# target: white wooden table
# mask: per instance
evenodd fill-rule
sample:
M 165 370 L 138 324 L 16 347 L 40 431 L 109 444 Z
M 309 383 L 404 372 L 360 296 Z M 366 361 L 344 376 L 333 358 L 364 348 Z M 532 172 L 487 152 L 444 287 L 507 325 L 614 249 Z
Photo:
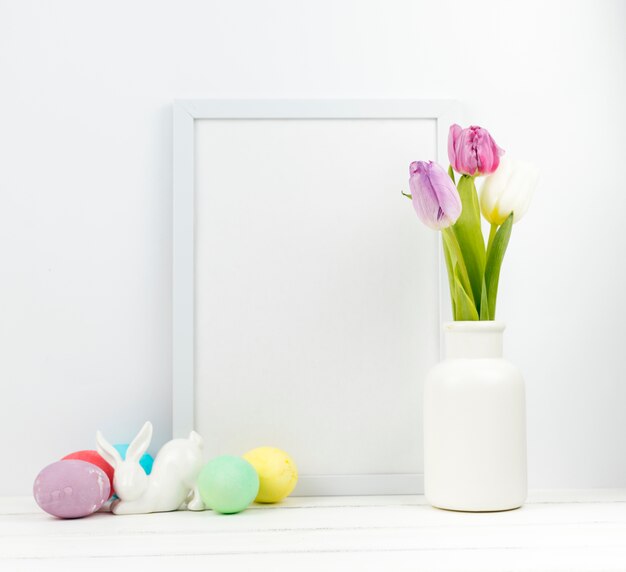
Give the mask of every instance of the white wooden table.
M 209 511 L 201 513 L 182 512 L 135 516 L 117 516 L 103 512 L 84 519 L 61 521 L 43 514 L 29 498 L 0 498 L 0 570 L 8 572 L 27 570 L 198 570 L 343 570 L 482 571 L 626 571 L 626 490 L 583 491 L 533 492 L 523 509 L 498 513 L 456 513 L 430 508 L 420 496 L 292 498 L 277 506 L 254 506 L 239 515 L 222 516 Z

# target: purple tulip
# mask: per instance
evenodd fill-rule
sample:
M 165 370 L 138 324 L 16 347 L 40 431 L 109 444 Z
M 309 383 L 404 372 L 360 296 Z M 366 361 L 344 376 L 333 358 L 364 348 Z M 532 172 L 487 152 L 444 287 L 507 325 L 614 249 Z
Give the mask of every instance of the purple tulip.
M 414 209 L 422 222 L 433 229 L 438 230 L 448 227 L 455 223 L 461 213 L 462 205 L 459 194 L 451 178 L 441 166 L 432 162 L 417 161 L 410 164 L 410 176 L 409 181 Z
M 493 173 L 498 168 L 500 157 L 505 152 L 496 143 L 487 130 L 475 125 L 465 129 L 456 124 L 450 126 L 448 142 L 448 154 L 450 163 L 456 172 L 473 176 Z

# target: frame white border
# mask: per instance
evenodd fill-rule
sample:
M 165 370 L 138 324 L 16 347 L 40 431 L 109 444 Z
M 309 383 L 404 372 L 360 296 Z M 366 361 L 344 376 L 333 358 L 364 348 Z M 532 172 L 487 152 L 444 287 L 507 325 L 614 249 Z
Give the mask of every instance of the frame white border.
M 334 118 L 353 119 L 361 118 L 434 119 L 437 124 L 437 161 L 447 164 L 447 137 L 452 118 L 458 117 L 458 102 L 446 100 L 341 100 L 178 100 L 173 103 L 173 267 L 172 428 L 173 437 L 184 437 L 194 428 L 195 338 L 195 236 L 194 163 L 195 159 L 194 126 L 195 119 L 293 119 L 304 118 L 330 119 Z M 302 496 L 320 494 L 350 495 L 359 494 L 417 494 L 423 492 L 423 476 L 419 474 L 383 474 L 379 475 L 324 475 L 301 478 L 296 493 Z M 445 315 L 442 302 L 446 281 L 440 246 L 438 251 L 439 301 L 440 324 Z M 441 330 L 439 340 L 441 352 Z

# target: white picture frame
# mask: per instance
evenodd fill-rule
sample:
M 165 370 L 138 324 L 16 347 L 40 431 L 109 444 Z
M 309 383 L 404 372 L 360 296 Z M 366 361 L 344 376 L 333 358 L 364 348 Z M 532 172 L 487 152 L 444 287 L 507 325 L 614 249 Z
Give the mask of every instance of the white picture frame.
M 348 129 L 353 125 L 359 138 L 370 129 L 381 129 L 381 136 L 397 134 L 399 138 L 406 137 L 408 127 L 424 123 L 424 139 L 434 138 L 429 156 L 411 155 L 411 159 L 431 159 L 446 163 L 447 129 L 458 110 L 456 102 L 440 100 L 181 100 L 174 103 L 173 210 L 173 341 L 172 430 L 174 438 L 184 436 L 192 429 L 203 430 L 199 425 L 205 424 L 205 443 L 209 443 L 207 456 L 221 453 L 242 454 L 241 450 L 222 450 L 211 443 L 223 439 L 222 427 L 230 422 L 232 416 L 220 420 L 219 410 L 208 413 L 209 421 L 205 421 L 204 408 L 200 423 L 195 414 L 197 393 L 207 394 L 205 376 L 197 391 L 197 365 L 201 362 L 206 346 L 198 353 L 196 346 L 198 307 L 203 307 L 198 299 L 196 257 L 201 249 L 197 242 L 199 230 L 203 228 L 202 214 L 198 210 L 198 180 L 208 180 L 226 164 L 232 163 L 232 157 L 218 154 L 237 152 L 237 137 L 241 137 L 240 143 L 259 136 L 258 129 L 271 128 L 266 143 L 284 146 L 275 153 L 285 152 L 285 139 L 282 135 L 286 120 L 300 121 L 299 128 L 306 131 L 312 125 L 311 121 L 325 122 L 320 129 L 328 125 L 330 139 L 349 137 Z M 368 466 L 368 470 L 349 471 L 349 463 L 341 463 L 342 470 L 335 472 L 324 463 L 318 451 L 317 460 L 324 468 L 318 472 L 312 459 L 302 471 L 296 493 L 300 495 L 391 494 L 418 494 L 423 492 L 423 479 L 419 466 L 406 470 L 400 462 L 399 468 L 387 470 L 385 464 L 379 467 L 374 463 L 360 463 L 367 452 L 362 448 L 355 452 L 354 466 Z M 436 304 L 435 316 L 428 314 L 432 338 L 427 343 L 430 363 L 439 355 L 441 333 L 439 328 L 444 310 L 441 303 L 444 285 L 439 240 L 434 232 L 420 227 L 419 222 L 414 219 L 415 231 L 428 247 L 432 263 L 432 275 L 425 274 L 425 280 L 434 280 L 436 287 L 429 282 L 427 290 L 432 298 L 423 302 L 426 309 Z M 412 210 L 411 204 L 401 204 L 400 190 L 407 190 L 409 154 L 403 173 L 404 188 L 397 188 L 398 212 Z M 241 192 L 241 202 L 246 200 L 244 183 L 236 176 L 231 192 Z M 216 175 L 223 193 L 230 180 L 227 172 Z M 412 454 L 419 455 L 416 437 L 410 446 L 400 447 L 401 455 L 411 448 L 415 449 Z M 211 140 L 218 127 L 228 144 Z M 212 247 L 204 252 L 214 253 L 222 242 L 212 236 Z M 253 442 L 249 439 L 241 442 L 255 446 L 267 444 L 281 446 L 281 443 Z M 341 421 L 333 411 L 335 431 L 341 431 Z M 416 433 L 421 413 L 415 402 Z M 219 208 L 232 209 L 234 203 L 225 201 Z M 208 145 L 213 155 L 207 156 L 200 145 Z M 282 436 L 294 431 L 293 419 L 288 431 L 284 426 Z M 303 441 L 311 448 L 313 441 L 310 433 Z M 247 418 L 241 421 L 243 427 L 253 410 L 248 403 Z M 316 127 L 310 137 L 324 137 Z M 351 453 L 346 439 L 343 445 L 349 459 Z M 261 184 L 253 176 L 247 186 Z M 242 164 L 241 178 L 250 177 Z M 229 436 L 235 432 L 232 427 L 223 429 Z M 210 168 L 198 170 L 208 161 L 212 163 Z M 210 383 L 218 385 L 219 380 L 209 377 Z M 204 184 L 200 197 L 204 196 L 208 182 Z M 201 319 L 201 324 L 211 324 L 212 320 Z M 224 375 L 215 375 L 228 385 Z M 387 437 L 392 444 L 395 438 L 391 433 Z M 379 449 L 377 459 L 385 460 Z M 264 145 L 265 158 L 271 157 Z M 336 148 L 336 153 L 342 153 L 343 146 Z M 248 161 L 254 161 L 254 155 L 248 155 Z M 229 121 L 233 121 L 232 128 L 226 127 Z M 333 453 L 338 463 L 338 450 Z M 291 450 L 298 464 L 298 455 Z M 226 390 L 212 384 L 214 389 Z M 294 408 L 293 399 L 287 403 Z M 270 191 L 255 189 L 257 193 Z M 212 419 L 219 425 L 211 426 Z M 232 447 L 242 445 L 237 441 Z M 378 447 L 384 446 L 377 440 Z M 228 215 L 228 209 L 221 214 Z M 203 208 L 202 213 L 210 212 Z

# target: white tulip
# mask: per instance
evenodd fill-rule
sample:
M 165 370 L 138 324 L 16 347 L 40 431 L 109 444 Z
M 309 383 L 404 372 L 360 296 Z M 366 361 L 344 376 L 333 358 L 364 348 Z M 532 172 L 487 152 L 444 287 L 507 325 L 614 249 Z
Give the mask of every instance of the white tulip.
M 511 159 L 506 155 L 500 159 L 500 164 L 494 173 L 486 177 L 481 191 L 480 200 L 481 211 L 486 220 L 493 225 L 501 225 L 513 211 L 513 223 L 519 222 L 527 211 L 539 179 L 539 171 L 535 166 L 527 162 Z

